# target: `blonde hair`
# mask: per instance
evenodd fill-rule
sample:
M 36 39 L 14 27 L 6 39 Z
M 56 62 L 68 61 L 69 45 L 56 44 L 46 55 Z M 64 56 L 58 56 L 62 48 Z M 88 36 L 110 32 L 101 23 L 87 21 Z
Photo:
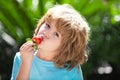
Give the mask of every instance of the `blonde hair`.
M 53 62 L 54 60 L 55 65 L 58 67 L 68 67 L 66 68 L 71 69 L 75 67 L 79 67 L 79 65 L 84 63 L 85 62 L 86 62 L 88 56 L 86 47 L 87 47 L 88 42 L 89 38 L 88 39 L 89 35 L 89 31 L 90 29 L 85 19 L 75 10 L 70 6 L 62 5 L 57 5 L 53 7 L 48 10 L 47 12 L 40 20 L 35 31 L 35 35 L 37 34 L 40 27 L 43 23 L 47 21 L 48 22 L 52 22 L 53 20 L 56 21 L 56 25 L 54 26 L 56 26 L 58 31 L 61 33 L 62 37 L 61 46 L 59 47 L 59 51 L 57 55 L 55 56 Z

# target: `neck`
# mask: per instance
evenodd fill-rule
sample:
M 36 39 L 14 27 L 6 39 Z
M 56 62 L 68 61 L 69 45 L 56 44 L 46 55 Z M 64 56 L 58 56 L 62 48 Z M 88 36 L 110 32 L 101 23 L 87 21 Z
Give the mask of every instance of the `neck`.
M 41 50 L 39 50 L 37 54 L 38 57 L 43 60 L 48 61 L 53 61 L 53 57 L 54 57 L 53 53 Z

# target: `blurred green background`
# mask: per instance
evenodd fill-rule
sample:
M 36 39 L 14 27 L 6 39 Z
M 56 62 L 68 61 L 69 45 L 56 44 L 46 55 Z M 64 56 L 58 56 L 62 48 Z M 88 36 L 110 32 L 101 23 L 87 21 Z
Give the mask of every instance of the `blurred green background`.
M 56 4 L 62 4 L 66 3 L 71 5 L 79 12 L 85 17 L 89 24 L 91 29 L 91 33 L 89 45 L 89 57 L 88 62 L 82 65 L 83 74 L 85 80 L 120 80 L 120 30 L 120 0 L 0 0 L 0 80 L 9 80 L 11 76 L 12 67 L 13 63 L 13 59 L 16 52 L 19 51 L 19 47 L 24 43 L 26 38 L 31 37 L 32 37 L 35 28 L 38 21 L 44 14 L 49 8 Z

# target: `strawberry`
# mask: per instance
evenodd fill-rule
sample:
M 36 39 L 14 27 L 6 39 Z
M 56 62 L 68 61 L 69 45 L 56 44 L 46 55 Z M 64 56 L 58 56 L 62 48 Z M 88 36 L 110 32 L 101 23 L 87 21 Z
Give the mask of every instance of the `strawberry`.
M 34 36 L 33 38 L 32 36 L 32 40 L 31 38 L 27 38 L 26 40 L 27 42 L 31 42 L 32 41 L 34 44 L 35 42 L 34 49 L 37 50 L 38 50 L 38 46 L 41 42 L 43 39 L 43 37 L 41 36 Z
M 36 36 L 32 37 L 32 39 L 33 43 L 35 43 L 34 48 L 36 50 L 38 50 L 38 46 L 41 42 L 43 39 L 43 37 L 41 36 Z
M 34 36 L 32 39 L 33 42 L 37 44 L 35 45 L 39 45 L 43 39 L 43 37 L 41 36 Z

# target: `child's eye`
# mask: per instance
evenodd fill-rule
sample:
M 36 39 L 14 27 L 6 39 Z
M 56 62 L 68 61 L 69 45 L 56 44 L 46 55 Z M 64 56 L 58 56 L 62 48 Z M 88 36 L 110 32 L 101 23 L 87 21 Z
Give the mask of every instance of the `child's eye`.
M 59 34 L 57 32 L 53 33 L 58 37 L 59 37 Z
M 46 24 L 46 27 L 49 28 L 50 28 L 50 26 L 47 22 Z

